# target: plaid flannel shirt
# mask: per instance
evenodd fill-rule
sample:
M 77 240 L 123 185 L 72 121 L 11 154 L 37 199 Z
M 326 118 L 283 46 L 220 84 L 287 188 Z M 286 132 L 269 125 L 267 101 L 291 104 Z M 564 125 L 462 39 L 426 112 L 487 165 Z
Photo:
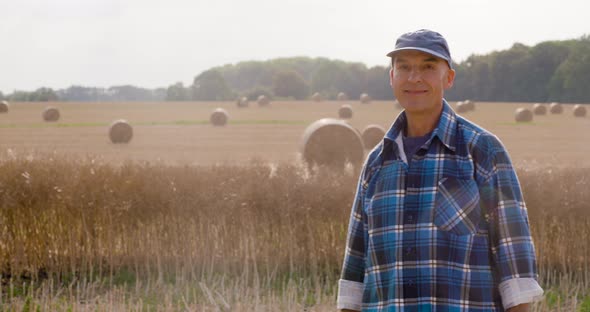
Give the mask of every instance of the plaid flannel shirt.
M 337 307 L 367 311 L 501 311 L 505 308 L 537 299 L 543 292 L 536 281 L 537 277 L 535 251 L 530 233 L 527 212 L 518 181 L 507 151 L 497 137 L 460 116 L 443 99 L 443 109 L 437 126 L 429 139 L 409 161 L 405 159 L 401 135 L 406 123 L 405 111 L 401 113 L 386 134 L 384 139 L 368 156 L 360 178 L 351 214 Z

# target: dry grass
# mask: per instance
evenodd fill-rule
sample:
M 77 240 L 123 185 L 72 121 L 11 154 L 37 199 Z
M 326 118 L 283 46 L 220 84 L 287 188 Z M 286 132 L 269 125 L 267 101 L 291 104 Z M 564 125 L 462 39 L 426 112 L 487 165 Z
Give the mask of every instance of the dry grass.
M 336 116 L 340 101 L 273 102 L 272 106 L 238 109 L 234 102 L 176 103 L 49 103 L 65 113 L 58 123 L 43 123 L 38 114 L 46 104 L 12 103 L 9 114 L 0 114 L 0 265 L 1 283 L 0 310 L 121 310 L 266 311 L 333 311 L 336 283 L 341 264 L 349 211 L 357 176 L 352 171 L 325 176 L 312 175 L 298 163 L 304 129 L 317 119 Z M 535 306 L 535 311 L 590 311 L 590 253 L 587 239 L 590 235 L 589 205 L 590 145 L 580 143 L 590 141 L 590 118 L 573 118 L 572 105 L 563 105 L 564 113 L 535 116 L 533 123 L 514 123 L 513 111 L 527 103 L 478 103 L 477 110 L 466 113 L 467 117 L 498 135 L 507 147 L 518 169 L 529 209 L 531 224 L 538 252 L 542 283 L 547 291 L 543 302 Z M 354 116 L 349 123 L 358 130 L 374 123 L 387 129 L 400 110 L 392 103 L 375 101 L 368 105 L 353 102 Z M 134 140 L 128 145 L 111 144 L 107 134 L 110 121 L 121 118 L 133 120 Z M 209 113 L 220 106 L 233 115 L 227 127 L 210 127 Z
M 177 167 L 155 164 L 129 162 L 117 167 L 90 158 L 82 160 L 67 159 L 58 155 L 27 155 L 1 154 L 0 166 L 0 260 L 2 276 L 1 309 L 19 310 L 27 307 L 45 310 L 122 310 L 265 311 L 333 311 L 337 281 L 342 259 L 349 211 L 357 175 L 349 171 L 319 175 L 293 164 L 270 165 L 256 160 L 246 166 Z M 590 234 L 589 187 L 590 169 L 546 169 L 522 168 L 519 172 L 529 209 L 531 225 L 538 252 L 542 284 L 547 291 L 544 301 L 534 307 L 536 311 L 560 309 L 570 311 L 590 301 L 590 249 L 586 239 Z

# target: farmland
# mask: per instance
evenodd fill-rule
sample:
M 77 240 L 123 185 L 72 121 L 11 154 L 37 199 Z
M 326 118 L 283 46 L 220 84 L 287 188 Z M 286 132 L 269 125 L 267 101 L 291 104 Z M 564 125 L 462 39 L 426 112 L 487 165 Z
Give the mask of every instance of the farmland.
M 60 109 L 61 119 L 56 123 L 42 122 L 41 114 L 46 104 L 13 103 L 8 114 L 0 114 L 0 220 L 1 310 L 78 310 L 255 311 L 333 311 L 337 279 L 343 255 L 348 217 L 357 176 L 351 171 L 310 173 L 300 163 L 298 154 L 304 128 L 318 118 L 336 117 L 339 105 L 349 103 L 354 109 L 350 123 L 359 130 L 372 123 L 387 127 L 399 112 L 391 102 L 348 102 L 274 102 L 264 109 L 251 102 L 249 108 L 238 109 L 234 103 L 49 103 Z M 587 311 L 590 307 L 590 210 L 590 156 L 590 117 L 573 118 L 569 104 L 562 115 L 536 116 L 532 123 L 514 123 L 514 109 L 534 103 L 478 103 L 475 110 L 464 115 L 498 135 L 510 151 L 523 187 L 539 261 L 540 281 L 546 292 L 543 301 L 534 306 L 535 311 Z M 134 126 L 134 136 L 129 144 L 111 144 L 106 133 L 110 122 L 123 118 Z M 230 117 L 227 127 L 210 126 L 209 115 L 217 106 L 228 110 Z
M 0 148 L 22 151 L 49 152 L 70 155 L 92 155 L 118 164 L 126 160 L 160 162 L 176 165 L 203 165 L 217 163 L 247 163 L 253 158 L 259 158 L 269 162 L 290 162 L 298 160 L 302 134 L 306 126 L 318 119 L 326 117 L 336 118 L 338 109 L 342 103 L 352 104 L 354 114 L 349 123 L 360 130 L 370 124 L 377 124 L 387 128 L 399 112 L 391 102 L 374 102 L 370 104 L 361 104 L 357 101 L 340 102 L 273 102 L 270 107 L 258 107 L 256 103 L 250 103 L 250 107 L 238 109 L 234 102 L 138 103 L 51 103 L 47 104 L 29 103 L 12 103 L 9 114 L 0 114 Z M 522 106 L 531 107 L 533 103 L 478 103 L 476 111 L 465 113 L 466 117 L 498 135 L 510 152 L 515 164 L 562 165 L 574 163 L 579 166 L 590 166 L 590 146 L 581 143 L 590 140 L 590 118 L 574 118 L 571 113 L 571 105 L 565 105 L 565 113 L 557 115 L 536 116 L 532 123 L 517 124 L 512 116 L 516 108 Z M 134 137 L 129 145 L 114 145 L 109 142 L 107 133 L 109 123 L 120 118 L 127 119 L 134 127 Z M 209 116 L 217 106 L 229 111 L 229 124 L 225 127 L 212 127 L 209 123 Z M 42 109 L 48 105 L 59 108 L 62 116 L 57 123 L 43 122 L 41 117 Z

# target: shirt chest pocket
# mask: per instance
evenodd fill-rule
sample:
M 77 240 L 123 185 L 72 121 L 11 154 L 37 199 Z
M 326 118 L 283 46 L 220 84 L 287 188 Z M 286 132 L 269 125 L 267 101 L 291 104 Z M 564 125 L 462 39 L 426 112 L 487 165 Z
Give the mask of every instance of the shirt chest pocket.
M 468 235 L 477 233 L 481 215 L 479 189 L 476 182 L 471 179 L 462 179 L 451 177 L 444 177 L 438 182 L 434 205 L 433 222 L 440 230 L 446 231 L 456 235 Z

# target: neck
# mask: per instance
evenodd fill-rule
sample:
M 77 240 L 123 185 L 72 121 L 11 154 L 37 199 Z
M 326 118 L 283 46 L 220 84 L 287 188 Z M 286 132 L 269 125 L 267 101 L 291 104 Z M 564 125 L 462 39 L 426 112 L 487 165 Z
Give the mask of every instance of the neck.
M 407 137 L 414 137 L 423 136 L 433 131 L 437 124 L 439 120 L 442 109 L 442 105 L 440 109 L 434 114 L 422 114 L 414 112 L 410 113 L 406 111 L 407 124 L 406 129 L 406 133 Z

